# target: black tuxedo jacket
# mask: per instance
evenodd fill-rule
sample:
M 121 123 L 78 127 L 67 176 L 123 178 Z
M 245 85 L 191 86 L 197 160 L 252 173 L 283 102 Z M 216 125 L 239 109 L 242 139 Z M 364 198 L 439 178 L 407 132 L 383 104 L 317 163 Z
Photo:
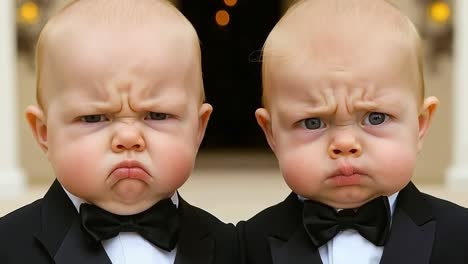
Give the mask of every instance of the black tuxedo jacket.
M 380 264 L 386 264 L 468 264 L 468 210 L 449 202 L 419 192 L 413 184 L 409 183 L 399 194 L 396 203 L 389 239 L 384 249 Z M 286 200 L 261 212 L 249 220 L 238 224 L 241 252 L 241 263 L 248 264 L 318 264 L 322 263 L 318 250 L 309 239 L 302 224 L 302 212 L 303 202 L 299 201 L 296 194 L 292 193 Z
M 53 263 L 62 264 L 86 264 L 91 263 L 102 264 L 111 263 L 103 247 L 92 247 L 81 229 L 80 217 L 76 209 L 58 182 L 55 181 L 43 199 L 37 201 L 0 218 L 0 263 L 5 264 L 33 264 Z M 239 264 L 238 242 L 235 227 L 221 222 L 213 216 L 206 212 L 190 205 L 179 197 L 179 206 L 182 211 L 181 229 L 177 249 L 175 264 Z

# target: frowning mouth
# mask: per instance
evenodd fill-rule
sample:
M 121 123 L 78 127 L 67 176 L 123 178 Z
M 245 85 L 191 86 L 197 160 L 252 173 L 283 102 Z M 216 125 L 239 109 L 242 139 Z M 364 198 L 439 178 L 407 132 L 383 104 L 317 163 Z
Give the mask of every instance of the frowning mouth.
M 330 175 L 327 179 L 329 181 L 334 185 L 337 186 L 341 186 L 358 185 L 363 182 L 362 181 L 367 175 L 361 170 L 353 166 L 349 165 L 344 165 L 340 166 L 334 171 Z
M 114 166 L 108 178 L 109 183 L 112 185 L 124 179 L 131 179 L 140 180 L 145 182 L 149 182 L 152 178 L 143 164 L 135 160 L 126 160 L 121 162 Z

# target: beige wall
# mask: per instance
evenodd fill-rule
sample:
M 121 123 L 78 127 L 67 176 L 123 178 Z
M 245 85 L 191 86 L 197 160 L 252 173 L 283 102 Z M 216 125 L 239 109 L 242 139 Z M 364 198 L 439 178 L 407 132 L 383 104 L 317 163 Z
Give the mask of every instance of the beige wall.
M 441 106 L 436 115 L 435 121 L 426 142 L 425 147 L 420 156 L 415 174 L 415 179 L 420 182 L 442 182 L 445 171 L 449 164 L 451 153 L 450 143 L 451 127 L 451 89 L 452 85 L 451 78 L 451 71 L 452 63 L 450 58 L 442 58 L 438 63 L 438 68 L 437 72 L 433 72 L 426 66 L 426 94 L 437 96 L 441 102 Z M 26 172 L 31 183 L 36 183 L 49 181 L 53 178 L 52 171 L 44 155 L 35 142 L 23 117 L 19 123 L 20 143 L 20 161 Z M 25 108 L 28 104 L 34 103 L 34 70 L 28 58 L 20 57 L 18 60 L 18 83 L 19 94 L 18 111 L 23 113 Z M 413 1 L 402 0 L 396 1 L 394 2 L 399 6 L 415 21 L 421 21 L 417 15 L 422 13 L 416 9 Z M 255 162 L 256 158 L 242 158 L 247 163 L 251 162 L 250 166 L 255 166 Z M 207 167 L 214 162 L 202 162 L 202 167 Z M 70 1 L 64 0 L 58 4 L 57 8 Z M 221 155 L 209 155 L 213 159 L 217 159 Z M 259 155 L 257 154 L 243 154 L 246 155 Z M 275 164 L 273 161 L 268 164 Z M 271 156 L 266 155 L 267 159 Z

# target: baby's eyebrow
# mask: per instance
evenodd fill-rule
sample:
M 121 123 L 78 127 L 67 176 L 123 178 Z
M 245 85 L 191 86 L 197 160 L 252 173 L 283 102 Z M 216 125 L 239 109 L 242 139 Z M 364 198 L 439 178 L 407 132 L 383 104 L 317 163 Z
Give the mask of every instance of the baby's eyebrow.
M 91 101 L 81 101 L 80 103 L 70 102 L 68 106 L 69 109 L 74 110 L 91 110 L 94 112 L 112 112 L 117 111 L 120 109 L 120 105 L 117 106 L 111 102 L 107 101 L 93 100 L 94 101 L 89 100 Z
M 354 102 L 350 101 L 348 105 L 351 107 L 347 107 L 350 112 L 363 111 L 374 111 L 378 109 L 382 104 L 379 103 L 374 101 L 364 101 L 360 100 Z M 325 104 L 308 108 L 306 111 L 307 114 L 311 116 L 331 115 L 338 111 L 337 106 L 338 108 L 338 105 L 333 103 L 331 104 Z
M 401 100 L 396 100 L 396 98 L 386 98 L 384 101 L 384 99 L 376 101 L 363 101 L 355 102 L 354 106 L 353 107 L 353 111 L 357 111 L 378 112 L 390 112 L 388 111 L 395 112 L 399 112 L 406 108 L 406 105 L 401 102 Z
M 309 116 L 315 116 L 332 115 L 336 110 L 336 105 L 329 104 L 331 105 L 323 105 L 310 107 L 306 109 L 305 109 L 304 113 L 308 115 Z
M 164 96 L 160 96 L 155 98 L 151 98 L 143 99 L 142 100 L 138 102 L 139 106 L 140 107 L 147 108 L 151 108 L 157 106 L 157 107 L 161 107 L 175 109 L 179 109 L 183 108 L 186 104 L 183 96 L 177 98 Z
M 353 106 L 353 110 L 365 110 L 370 111 L 375 110 L 379 107 L 379 103 L 378 103 L 374 101 L 359 101 L 352 104 Z

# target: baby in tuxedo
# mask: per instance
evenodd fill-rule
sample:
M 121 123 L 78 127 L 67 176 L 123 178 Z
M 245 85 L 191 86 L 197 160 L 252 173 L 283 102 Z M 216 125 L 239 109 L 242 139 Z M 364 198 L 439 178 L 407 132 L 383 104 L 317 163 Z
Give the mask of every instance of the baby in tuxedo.
M 284 179 L 293 192 L 286 200 L 261 212 L 249 220 L 238 224 L 244 263 L 266 264 L 307 263 L 341 264 L 360 263 L 466 263 L 468 259 L 468 211 L 464 208 L 420 192 L 411 182 L 416 160 L 429 129 L 432 117 L 438 105 L 438 99 L 424 94 L 421 41 L 414 24 L 394 6 L 383 0 L 304 0 L 291 7 L 270 33 L 264 46 L 262 68 L 263 90 L 263 107 L 256 111 L 256 118 L 277 158 Z
M 191 263 L 238 263 L 236 227 L 223 223 L 208 213 L 187 203 L 177 194 L 177 190 L 189 177 L 212 110 L 211 106 L 204 102 L 204 95 L 198 38 L 195 30 L 186 18 L 168 2 L 161 0 L 82 0 L 72 2 L 49 21 L 41 33 L 37 47 L 37 104 L 27 107 L 26 116 L 35 138 L 51 164 L 57 179 L 43 198 L 0 219 L 0 263 L 7 263 Z

